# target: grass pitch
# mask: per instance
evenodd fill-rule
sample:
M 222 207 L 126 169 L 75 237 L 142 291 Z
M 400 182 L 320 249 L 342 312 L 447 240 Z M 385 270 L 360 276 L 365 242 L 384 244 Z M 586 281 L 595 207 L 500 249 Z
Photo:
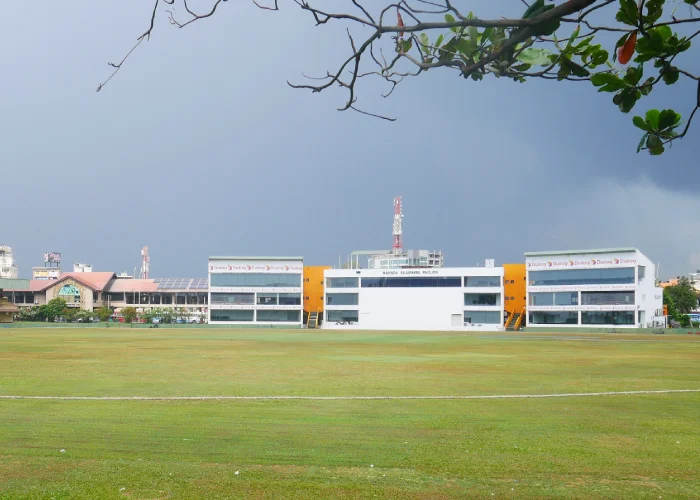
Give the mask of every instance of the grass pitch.
M 0 400 L 0 498 L 468 498 L 691 498 L 700 496 L 700 393 L 540 399 L 466 400 L 220 401 L 80 401 Z M 700 388 L 700 339 L 678 336 L 409 333 L 179 329 L 57 329 L 0 329 L 0 395 L 101 396 L 173 396 L 234 395 L 365 396 L 538 394 Z

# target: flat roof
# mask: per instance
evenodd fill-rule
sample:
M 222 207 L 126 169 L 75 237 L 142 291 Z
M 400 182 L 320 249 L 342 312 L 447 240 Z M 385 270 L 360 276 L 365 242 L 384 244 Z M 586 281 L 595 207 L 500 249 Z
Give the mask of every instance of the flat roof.
M 558 255 L 589 254 L 617 253 L 636 252 L 639 250 L 632 247 L 620 247 L 618 248 L 587 249 L 556 251 L 526 252 L 523 254 L 527 257 L 543 256 Z
M 208 260 L 270 260 L 303 260 L 303 257 L 299 256 L 241 256 L 211 256 Z
M 351 255 L 381 255 L 391 253 L 391 250 L 356 250 L 351 253 Z

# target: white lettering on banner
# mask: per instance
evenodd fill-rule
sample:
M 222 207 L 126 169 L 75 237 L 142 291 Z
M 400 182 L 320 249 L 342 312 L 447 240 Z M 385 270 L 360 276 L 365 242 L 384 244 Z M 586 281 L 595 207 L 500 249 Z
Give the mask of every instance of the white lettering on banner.
M 440 273 L 436 270 L 397 270 L 393 271 L 385 271 L 381 274 L 386 275 L 399 275 L 403 276 L 408 275 L 437 275 Z
M 635 266 L 638 260 L 634 258 L 615 256 L 606 256 L 598 258 L 585 258 L 581 256 L 572 256 L 571 258 L 559 259 L 532 260 L 531 258 L 527 258 L 527 268 L 535 270 L 538 269 L 577 268 L 589 268 L 599 266 L 611 267 L 622 266 Z
M 241 263 L 219 264 L 209 263 L 209 273 L 303 273 L 303 265 L 299 264 L 269 264 Z
M 275 288 L 265 287 L 253 288 L 237 287 L 210 287 L 210 293 L 256 293 L 254 292 L 262 293 L 295 293 L 293 292 L 301 293 L 303 288 L 299 287 Z
M 210 307 L 211 310 L 301 310 L 303 306 L 299 305 L 264 305 L 260 304 L 256 305 L 252 305 L 248 304 L 244 305 L 238 304 L 212 304 Z
M 530 312 L 545 311 L 553 311 L 551 312 L 564 311 L 573 312 L 580 311 L 584 312 L 589 311 L 631 311 L 635 310 L 635 305 L 599 305 L 581 306 L 577 305 L 565 306 L 533 306 L 535 305 L 527 307 Z
M 619 284 L 617 285 L 572 285 L 550 286 L 540 286 L 528 285 L 528 293 L 547 292 L 574 291 L 621 291 L 636 290 L 637 286 L 633 284 Z

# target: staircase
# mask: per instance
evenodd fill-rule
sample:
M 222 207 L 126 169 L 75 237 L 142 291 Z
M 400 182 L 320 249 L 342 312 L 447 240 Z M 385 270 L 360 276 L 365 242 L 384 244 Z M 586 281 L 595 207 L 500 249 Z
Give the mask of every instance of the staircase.
M 314 312 L 310 312 L 308 318 L 307 324 L 307 328 L 312 329 L 317 329 L 319 326 L 319 313 L 320 312 L 316 311 Z
M 518 331 L 521 329 L 526 316 L 526 308 L 522 308 L 524 309 L 520 312 L 513 312 L 506 323 L 505 327 L 507 331 Z
M 520 313 L 514 312 L 514 313 L 510 315 L 508 320 L 506 323 L 505 328 L 506 326 L 506 331 L 515 331 L 515 325 L 519 322 L 520 318 Z

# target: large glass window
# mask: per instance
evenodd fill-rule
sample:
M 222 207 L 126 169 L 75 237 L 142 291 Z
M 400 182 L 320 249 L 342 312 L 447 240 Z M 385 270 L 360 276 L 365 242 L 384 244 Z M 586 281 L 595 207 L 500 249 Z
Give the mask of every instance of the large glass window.
M 497 306 L 501 304 L 501 294 L 486 294 L 464 293 L 464 306 L 482 305 Z
M 301 311 L 297 310 L 259 310 L 255 312 L 257 316 L 256 318 L 258 322 L 300 322 L 300 315 Z
M 461 287 L 462 281 L 461 277 L 378 277 L 376 278 L 362 278 L 361 286 L 370 288 L 379 287 L 456 287 Z
M 302 287 L 301 274 L 267 273 L 250 273 L 232 274 L 226 273 L 218 274 L 211 274 L 211 286 L 228 287 Z
M 554 305 L 554 294 L 551 292 L 539 292 L 535 293 L 531 293 L 529 297 L 530 299 L 530 305 L 535 306 L 550 306 Z
M 470 276 L 464 278 L 464 287 L 501 287 L 501 277 L 497 276 Z
M 254 311 L 250 310 L 211 310 L 211 322 L 232 322 L 236 321 L 247 322 L 253 322 L 253 317 Z
M 578 324 L 578 312 L 562 312 L 540 311 L 534 311 L 529 314 L 529 325 L 542 324 L 567 324 L 574 325 Z
M 503 318 L 500 311 L 464 311 L 464 322 L 471 324 L 499 324 L 502 322 Z
M 327 322 L 359 322 L 359 312 L 356 310 L 326 310 L 325 313 Z
M 103 294 L 103 300 L 106 301 L 110 301 L 123 302 L 124 300 L 124 293 L 107 293 Z
M 530 271 L 529 278 L 531 286 L 554 286 L 577 285 L 614 284 L 634 284 L 635 271 L 634 268 L 618 268 L 614 269 L 590 269 L 566 270 Z
M 162 293 L 161 295 L 163 304 L 172 304 L 173 300 L 173 294 L 171 293 Z
M 359 288 L 359 279 L 356 277 L 336 277 L 334 278 L 328 278 L 326 281 L 326 288 Z
M 278 301 L 277 298 L 277 294 L 261 293 L 257 293 L 257 305 L 277 305 Z
M 635 315 L 634 311 L 604 311 L 598 312 L 586 311 L 582 313 L 582 324 L 597 325 L 635 325 Z
M 355 293 L 329 293 L 326 295 L 327 299 L 327 305 L 358 305 L 359 301 L 359 294 Z
M 279 293 L 279 305 L 301 305 L 301 294 L 295 293 Z
M 567 306 L 574 305 L 578 305 L 578 292 L 558 292 L 554 294 L 554 305 Z
M 635 291 L 616 291 L 614 292 L 582 292 L 582 305 L 634 305 L 635 301 Z
M 254 293 L 211 293 L 211 304 L 238 304 L 249 305 L 254 304 Z

